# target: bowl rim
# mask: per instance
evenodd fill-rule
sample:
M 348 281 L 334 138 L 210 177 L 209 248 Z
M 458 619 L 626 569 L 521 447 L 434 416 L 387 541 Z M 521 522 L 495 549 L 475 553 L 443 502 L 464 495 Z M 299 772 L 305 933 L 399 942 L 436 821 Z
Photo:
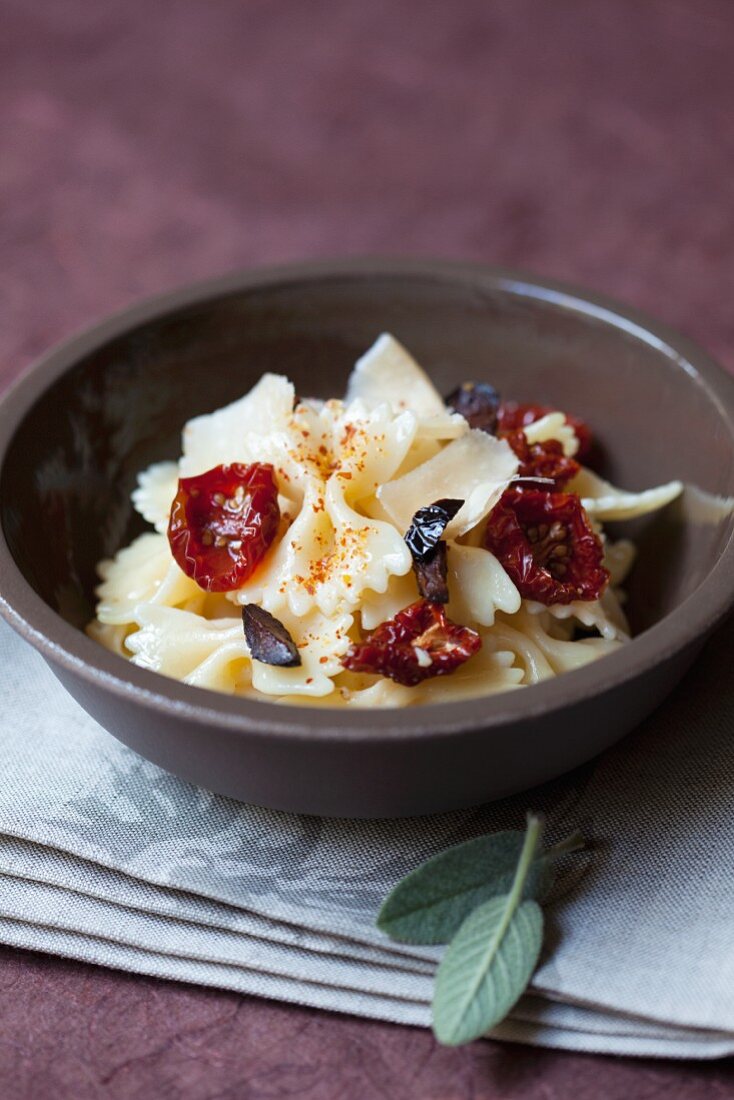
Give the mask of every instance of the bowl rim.
M 379 724 L 374 721 L 375 710 L 287 705 L 227 695 L 188 685 L 136 666 L 99 645 L 49 607 L 26 580 L 15 562 L 0 524 L 0 615 L 48 661 L 93 686 L 185 722 L 207 723 L 243 736 L 333 742 L 346 740 L 376 743 L 504 728 L 556 712 L 629 682 L 691 645 L 702 642 L 734 605 L 734 532 L 713 568 L 692 594 L 662 620 L 604 659 L 533 686 L 532 691 L 513 692 L 409 708 L 381 708 Z M 700 347 L 671 328 L 609 298 L 559 281 L 542 279 L 520 271 L 464 261 L 367 257 L 257 267 L 194 283 L 136 303 L 75 334 L 45 353 L 0 397 L 0 473 L 16 429 L 43 393 L 78 361 L 140 325 L 197 304 L 247 291 L 322 281 L 368 280 L 372 277 L 465 282 L 472 286 L 546 301 L 563 310 L 588 316 L 659 350 L 675 369 L 683 370 L 716 406 L 734 444 L 734 379 Z

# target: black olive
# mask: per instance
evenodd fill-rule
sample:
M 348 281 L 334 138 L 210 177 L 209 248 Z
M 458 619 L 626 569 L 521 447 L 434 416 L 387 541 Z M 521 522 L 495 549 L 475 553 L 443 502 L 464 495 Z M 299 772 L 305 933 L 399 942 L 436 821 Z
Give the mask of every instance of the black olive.
M 284 667 L 295 667 L 301 665 L 301 658 L 297 647 L 288 631 L 282 623 L 268 612 L 255 604 L 247 604 L 242 607 L 242 615 L 244 630 L 251 657 L 265 664 Z
M 471 428 L 482 430 L 488 434 L 494 435 L 496 431 L 499 407 L 501 399 L 497 391 L 489 383 L 468 381 L 464 383 L 445 398 L 445 404 L 463 416 Z
M 440 539 L 446 527 L 458 512 L 465 502 L 461 500 L 448 498 L 439 500 L 418 510 L 413 517 L 409 528 L 405 536 L 405 540 L 415 561 L 420 561 L 430 554 Z
M 433 603 L 445 604 L 449 601 L 447 555 L 447 547 L 445 541 L 439 541 L 430 553 L 421 560 L 414 561 L 413 566 L 420 594 L 425 599 Z

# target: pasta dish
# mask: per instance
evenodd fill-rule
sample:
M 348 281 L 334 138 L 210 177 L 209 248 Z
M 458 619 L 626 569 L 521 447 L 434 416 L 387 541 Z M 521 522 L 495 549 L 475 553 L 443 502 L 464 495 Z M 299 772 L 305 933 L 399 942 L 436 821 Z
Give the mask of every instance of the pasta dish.
M 610 539 L 601 524 L 630 518 L 664 507 L 683 490 L 679 481 L 641 492 L 620 491 L 592 471 L 593 439 L 584 421 L 551 407 L 519 404 L 500 396 L 487 383 L 465 383 L 444 398 L 404 347 L 385 334 L 354 366 L 343 401 L 300 398 L 288 378 L 266 373 L 244 398 L 184 426 L 180 461 L 157 463 L 140 474 L 132 503 L 151 528 L 101 565 L 96 617 L 87 630 L 94 639 L 138 665 L 195 686 L 288 704 L 324 706 L 391 707 L 443 702 L 521 688 L 580 667 L 614 651 L 629 640 L 622 585 L 634 561 L 634 546 L 626 539 Z

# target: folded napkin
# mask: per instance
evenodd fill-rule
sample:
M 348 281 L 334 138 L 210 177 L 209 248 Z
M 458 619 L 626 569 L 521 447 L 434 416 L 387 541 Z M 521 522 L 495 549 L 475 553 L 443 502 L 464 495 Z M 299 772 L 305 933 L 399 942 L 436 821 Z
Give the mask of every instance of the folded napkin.
M 284 814 L 238 803 L 179 781 L 116 742 L 71 700 L 36 653 L 0 624 L 0 941 L 94 963 L 412 1025 L 429 1025 L 433 974 L 440 950 L 392 944 L 373 925 L 381 900 L 396 881 L 425 858 L 452 844 L 497 828 L 522 827 L 528 807 L 545 812 L 550 840 L 579 827 L 593 839 L 593 851 L 570 860 L 548 910 L 546 953 L 528 994 L 492 1035 L 514 1041 L 582 1051 L 681 1057 L 715 1057 L 734 1053 L 734 894 L 731 865 L 734 854 L 734 626 L 718 633 L 672 699 L 630 737 L 602 758 L 561 780 L 504 802 L 450 814 L 388 822 L 347 821 Z

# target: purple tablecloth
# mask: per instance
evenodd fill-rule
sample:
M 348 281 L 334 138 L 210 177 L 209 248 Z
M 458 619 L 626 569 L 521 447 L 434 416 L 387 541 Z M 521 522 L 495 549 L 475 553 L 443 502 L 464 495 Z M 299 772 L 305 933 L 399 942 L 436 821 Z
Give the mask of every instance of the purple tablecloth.
M 369 1 L 201 0 L 0 0 L 0 383 L 5 384 L 48 345 L 113 308 L 184 281 L 255 263 L 337 254 L 406 253 L 480 259 L 570 279 L 625 299 L 681 327 L 734 367 L 734 109 L 734 8 L 729 0 L 554 0 Z M 681 1097 L 730 1095 L 734 1074 L 727 1064 L 673 1067 L 480 1044 L 454 1052 L 436 1047 L 429 1034 L 140 978 L 8 950 L 0 951 L 0 1095 L 8 1098 L 251 1097 L 467 1099 Z

